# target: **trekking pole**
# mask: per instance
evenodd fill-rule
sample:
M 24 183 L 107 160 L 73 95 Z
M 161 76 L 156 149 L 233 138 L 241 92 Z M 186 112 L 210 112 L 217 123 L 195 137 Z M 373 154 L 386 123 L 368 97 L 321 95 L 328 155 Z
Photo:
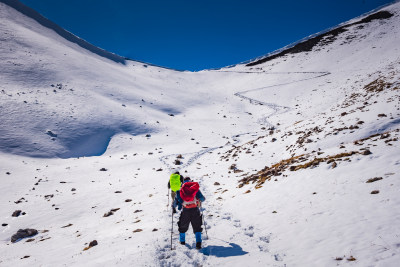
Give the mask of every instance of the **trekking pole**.
M 169 201 L 169 187 L 168 189 L 167 196 L 168 200 L 167 209 L 168 211 Z
M 200 200 L 200 205 L 201 215 L 202 217 L 205 230 L 207 239 L 208 239 L 207 229 L 204 216 L 202 208 L 201 202 Z
M 173 250 L 172 244 L 173 230 L 173 211 L 171 214 L 172 221 L 171 228 L 171 250 Z

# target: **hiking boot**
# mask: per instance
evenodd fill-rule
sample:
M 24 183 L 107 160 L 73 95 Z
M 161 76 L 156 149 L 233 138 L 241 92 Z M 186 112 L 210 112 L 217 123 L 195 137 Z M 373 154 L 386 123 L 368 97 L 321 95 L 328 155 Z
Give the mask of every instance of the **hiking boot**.
M 181 241 L 180 243 L 181 245 L 185 245 L 185 241 Z
M 201 244 L 203 244 L 201 242 L 197 242 L 196 245 L 196 249 L 201 249 L 202 248 Z
M 177 213 L 176 209 L 177 208 L 173 207 L 173 212 L 174 214 Z

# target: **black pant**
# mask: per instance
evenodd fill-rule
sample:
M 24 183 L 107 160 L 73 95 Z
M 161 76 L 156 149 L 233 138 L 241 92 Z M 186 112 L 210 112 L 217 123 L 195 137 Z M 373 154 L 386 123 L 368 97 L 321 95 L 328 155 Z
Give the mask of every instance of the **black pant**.
M 201 216 L 199 208 L 192 208 L 190 209 L 185 209 L 181 212 L 180 217 L 178 223 L 178 229 L 180 233 L 184 233 L 188 230 L 189 226 L 190 222 L 191 223 L 193 230 L 194 233 L 198 232 L 202 232 L 202 216 Z

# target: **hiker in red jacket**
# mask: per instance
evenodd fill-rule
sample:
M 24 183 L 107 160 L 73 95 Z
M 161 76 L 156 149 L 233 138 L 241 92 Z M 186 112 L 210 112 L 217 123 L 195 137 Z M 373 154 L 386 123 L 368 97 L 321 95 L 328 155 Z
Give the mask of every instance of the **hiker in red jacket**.
M 189 227 L 189 224 L 191 224 L 196 238 L 196 248 L 201 250 L 202 236 L 202 218 L 199 207 L 201 202 L 205 201 L 205 198 L 202 194 L 199 189 L 199 184 L 196 182 L 192 182 L 189 177 L 186 177 L 182 186 L 180 190 L 177 192 L 174 205 L 177 205 L 179 210 L 182 210 L 178 223 L 178 229 L 180 233 L 180 242 L 183 246 L 185 243 L 185 234 Z

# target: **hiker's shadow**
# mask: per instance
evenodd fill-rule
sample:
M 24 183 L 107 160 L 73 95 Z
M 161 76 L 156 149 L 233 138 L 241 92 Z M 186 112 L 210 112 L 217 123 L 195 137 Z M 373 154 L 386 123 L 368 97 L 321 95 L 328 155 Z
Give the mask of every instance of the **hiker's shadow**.
M 211 256 L 222 257 L 226 257 L 239 256 L 247 254 L 249 252 L 243 251 L 243 249 L 238 245 L 233 243 L 229 243 L 230 247 L 218 246 L 210 246 L 204 247 L 201 251 L 204 255 Z

